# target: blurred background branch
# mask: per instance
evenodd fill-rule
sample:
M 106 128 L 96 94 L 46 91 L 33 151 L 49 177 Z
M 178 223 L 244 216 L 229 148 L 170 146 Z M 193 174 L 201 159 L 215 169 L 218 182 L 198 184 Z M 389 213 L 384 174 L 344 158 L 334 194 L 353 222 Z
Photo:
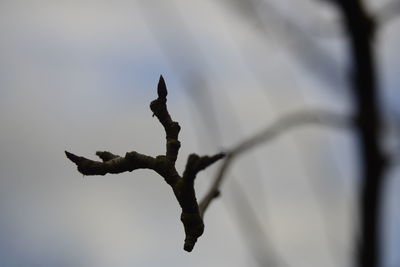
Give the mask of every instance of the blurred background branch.
M 211 197 L 220 191 L 220 187 L 230 166 L 236 158 L 252 149 L 259 147 L 262 144 L 270 141 L 282 134 L 287 132 L 293 128 L 313 124 L 338 128 L 349 127 L 352 123 L 349 119 L 341 115 L 325 111 L 307 111 L 294 112 L 279 119 L 259 133 L 241 142 L 232 148 L 225 152 L 226 153 L 226 157 L 218 171 L 216 176 L 205 198 L 206 203 L 202 201 L 200 205 L 205 210 L 212 199 Z

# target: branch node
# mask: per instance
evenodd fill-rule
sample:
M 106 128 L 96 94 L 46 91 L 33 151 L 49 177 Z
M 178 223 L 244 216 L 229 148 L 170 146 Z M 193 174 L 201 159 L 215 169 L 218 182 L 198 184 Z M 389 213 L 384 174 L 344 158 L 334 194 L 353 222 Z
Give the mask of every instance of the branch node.
M 207 156 L 200 157 L 196 154 L 190 154 L 183 177 L 178 174 L 175 168 L 175 164 L 181 144 L 178 138 L 179 133 L 181 129 L 179 123 L 172 120 L 167 108 L 167 88 L 164 80 L 161 75 L 157 87 L 158 98 L 154 100 L 150 103 L 150 108 L 164 128 L 166 136 L 166 154 L 153 157 L 141 154 L 135 151 L 127 152 L 124 157 L 119 156 L 106 151 L 99 151 L 95 153 L 102 161 L 95 161 L 77 156 L 69 152 L 65 151 L 66 157 L 76 164 L 78 171 L 84 175 L 104 175 L 108 173 L 114 174 L 144 168 L 153 170 L 163 177 L 166 183 L 170 185 L 179 204 L 182 210 L 181 218 L 185 231 L 185 239 L 184 250 L 191 252 L 197 240 L 204 233 L 204 225 L 195 193 L 194 186 L 194 179 L 196 174 L 224 156 L 224 154 L 217 154 L 211 157 Z

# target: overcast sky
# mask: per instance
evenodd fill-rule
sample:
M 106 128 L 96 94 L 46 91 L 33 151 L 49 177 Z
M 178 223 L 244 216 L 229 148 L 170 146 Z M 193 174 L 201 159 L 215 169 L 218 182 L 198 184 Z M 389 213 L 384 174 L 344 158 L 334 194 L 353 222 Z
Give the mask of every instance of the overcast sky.
M 257 266 L 253 246 L 258 242 L 244 237 L 255 233 L 237 218 L 247 214 L 240 210 L 237 186 L 242 188 L 277 255 L 289 266 L 350 266 L 354 257 L 355 197 L 358 170 L 355 137 L 352 132 L 312 127 L 298 129 L 255 151 L 237 162 L 222 190 L 222 197 L 212 203 L 205 217 L 205 232 L 191 253 L 183 251 L 184 230 L 179 219 L 180 209 L 169 186 L 156 173 L 141 170 L 130 173 L 100 177 L 83 177 L 65 157 L 64 150 L 94 159 L 96 150 L 106 150 L 121 155 L 132 150 L 151 155 L 163 154 L 165 145 L 163 128 L 151 114 L 148 103 L 155 98 L 159 75 L 163 74 L 169 90 L 168 105 L 171 115 L 182 127 L 180 138 L 182 144 L 177 167 L 181 172 L 189 153 L 212 154 L 229 147 L 260 130 L 284 113 L 309 107 L 324 108 L 349 115 L 352 109 L 347 79 L 348 61 L 337 15 L 332 7 L 316 1 L 264 1 L 278 8 L 274 11 L 262 4 L 256 11 L 263 18 L 250 20 L 246 12 L 237 12 L 232 1 L 151 1 L 10 1 L 3 0 L 0 7 L 0 266 L 73 266 L 77 267 L 150 266 Z M 400 37 L 399 20 L 382 27 L 376 44 L 383 103 L 385 114 L 400 113 L 398 87 L 400 83 L 398 72 Z M 384 236 L 386 267 L 398 266 L 400 259 L 396 252 L 400 249 L 399 170 L 397 166 L 389 171 Z M 214 166 L 198 176 L 196 187 L 198 198 L 204 193 L 216 170 Z M 372 10 L 378 9 L 383 1 L 370 1 Z

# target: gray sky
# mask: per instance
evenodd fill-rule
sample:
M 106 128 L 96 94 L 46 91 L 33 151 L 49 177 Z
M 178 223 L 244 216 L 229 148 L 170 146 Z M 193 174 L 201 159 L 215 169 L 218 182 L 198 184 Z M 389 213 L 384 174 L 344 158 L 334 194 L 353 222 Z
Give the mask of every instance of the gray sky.
M 323 57 L 312 58 L 294 53 L 302 40 L 291 39 L 290 26 L 272 18 L 262 27 L 249 22 L 223 1 L 154 1 L 0 1 L 0 200 L 0 266 L 99 266 L 257 266 L 237 219 L 233 178 L 241 185 L 274 247 L 289 266 L 350 266 L 354 251 L 354 229 L 355 189 L 357 185 L 357 155 L 353 134 L 314 127 L 298 129 L 255 151 L 237 162 L 219 200 L 213 202 L 205 217 L 206 230 L 191 254 L 183 252 L 184 231 L 179 219 L 180 210 L 169 187 L 155 173 L 144 171 L 101 177 L 82 177 L 64 155 L 64 149 L 93 159 L 96 150 L 108 150 L 119 155 L 132 150 L 151 155 L 161 154 L 164 150 L 164 132 L 156 119 L 151 117 L 149 102 L 155 98 L 158 76 L 163 74 L 169 88 L 168 103 L 170 112 L 182 127 L 180 138 L 183 142 L 177 166 L 181 172 L 189 153 L 211 154 L 230 146 L 260 130 L 284 113 L 306 107 L 322 107 L 347 114 L 351 108 L 345 80 L 347 59 L 339 28 L 333 23 L 337 17 L 330 7 L 310 1 L 270 1 L 292 22 L 308 33 L 332 26 L 330 36 L 321 37 L 309 36 L 335 60 L 334 65 L 324 65 Z M 399 21 L 394 21 L 382 28 L 377 45 L 385 113 L 399 108 L 399 28 Z M 385 232 L 385 259 L 388 267 L 400 262 L 396 252 L 400 246 L 400 215 L 395 203 L 399 203 L 400 177 L 398 167 L 389 172 Z M 204 193 L 216 170 L 215 166 L 200 175 L 196 182 L 199 198 Z M 206 92 L 210 96 L 199 106 L 195 102 Z M 210 118 L 208 126 L 203 123 L 201 112 Z M 213 119 L 219 127 L 219 139 L 213 125 Z M 304 13 L 292 11 L 304 7 Z

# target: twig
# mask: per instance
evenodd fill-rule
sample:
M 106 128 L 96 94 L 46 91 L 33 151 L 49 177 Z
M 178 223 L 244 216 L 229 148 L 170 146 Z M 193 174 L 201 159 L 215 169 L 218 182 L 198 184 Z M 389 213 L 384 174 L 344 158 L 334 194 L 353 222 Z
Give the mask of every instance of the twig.
M 346 86 L 340 63 L 337 59 L 329 54 L 327 50 L 322 47 L 310 36 L 310 32 L 303 30 L 298 23 L 294 22 L 277 8 L 272 1 L 256 0 L 250 0 L 246 1 L 240 0 L 225 0 L 224 2 L 232 7 L 244 18 L 246 22 L 255 25 L 262 37 L 276 37 L 281 40 L 280 44 L 284 44 L 288 52 L 306 68 L 313 73 L 317 74 L 317 78 L 334 88 L 345 88 Z
M 274 245 L 268 231 L 265 228 L 265 214 L 262 221 L 257 217 L 257 211 L 251 203 L 250 199 L 239 181 L 235 179 L 237 177 L 232 177 L 229 188 L 231 192 L 230 201 L 233 201 L 232 205 L 235 210 L 235 214 L 237 217 L 237 221 L 248 244 L 247 246 L 253 254 L 254 260 L 257 262 L 258 266 L 281 267 L 288 267 L 289 265 L 280 254 L 278 249 Z
M 233 162 L 238 156 L 262 143 L 269 141 L 283 133 L 293 128 L 313 124 L 336 127 L 337 128 L 348 128 L 353 122 L 351 119 L 347 118 L 342 115 L 326 111 L 307 110 L 289 114 L 283 117 L 272 124 L 259 133 L 245 140 L 226 152 L 226 156 L 224 161 L 217 173 L 211 186 L 199 205 L 202 216 L 213 199 L 218 196 L 220 191 L 219 189 L 229 168 Z
M 104 175 L 108 173 L 115 174 L 138 169 L 149 169 L 153 170 L 163 177 L 171 187 L 178 202 L 182 209 L 181 218 L 186 235 L 184 249 L 189 252 L 192 250 L 197 240 L 202 234 L 204 230 L 203 218 L 198 205 L 195 194 L 194 183 L 197 173 L 224 157 L 223 152 L 212 156 L 199 156 L 196 154 L 189 155 L 184 173 L 181 177 L 176 170 L 175 165 L 179 150 L 180 144 L 178 137 L 180 129 L 178 122 L 173 121 L 167 109 L 166 103 L 167 89 L 163 78 L 161 75 L 158 85 L 158 98 L 150 103 L 150 107 L 153 112 L 153 116 L 156 116 L 165 129 L 166 137 L 166 151 L 165 155 L 159 155 L 155 157 L 144 155 L 134 151 L 126 153 L 125 157 L 118 156 L 106 151 L 102 152 L 97 152 L 96 155 L 100 157 L 102 161 L 94 161 L 83 157 L 77 156 L 69 152 L 65 151 L 66 157 L 76 164 L 79 172 L 85 175 Z

